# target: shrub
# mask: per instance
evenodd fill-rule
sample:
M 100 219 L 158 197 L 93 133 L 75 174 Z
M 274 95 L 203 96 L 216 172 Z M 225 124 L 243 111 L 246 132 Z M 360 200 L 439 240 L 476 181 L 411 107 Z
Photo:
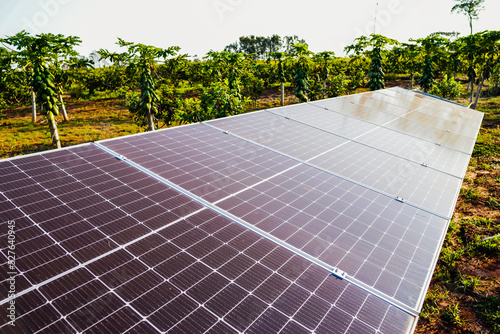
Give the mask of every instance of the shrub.
M 344 74 L 340 74 L 338 75 L 333 77 L 329 80 L 327 89 L 327 93 L 328 97 L 337 97 L 346 94 L 348 83 Z
M 459 97 L 464 91 L 462 85 L 458 82 L 452 77 L 448 78 L 446 74 L 441 81 L 436 81 L 430 90 L 429 93 L 448 99 L 453 99 Z

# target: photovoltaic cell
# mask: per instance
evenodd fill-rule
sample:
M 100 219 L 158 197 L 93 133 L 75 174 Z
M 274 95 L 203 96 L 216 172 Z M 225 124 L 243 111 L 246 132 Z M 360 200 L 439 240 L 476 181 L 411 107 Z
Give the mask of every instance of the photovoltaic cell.
M 12 159 L 0 161 L 0 238 L 7 238 L 7 221 L 15 220 L 17 269 L 16 284 L 16 327 L 0 323 L 1 332 L 108 332 L 155 333 L 164 331 L 198 333 L 360 333 L 408 333 L 414 328 L 451 215 L 451 212 L 483 115 L 433 97 L 396 88 L 370 93 L 286 107 L 194 125 L 179 127 Z M 379 180 L 396 170 L 405 177 L 408 171 L 395 168 L 415 167 L 413 179 L 390 187 Z M 1 277 L 2 307 L 7 306 L 8 278 L 6 269 Z M 6 244 L 0 245 L 0 264 L 7 269 L 7 249 Z M 324 267 L 342 269 L 348 276 L 340 280 Z M 407 203 L 396 199 L 392 192 L 408 197 Z M 423 152 L 408 152 L 415 146 Z

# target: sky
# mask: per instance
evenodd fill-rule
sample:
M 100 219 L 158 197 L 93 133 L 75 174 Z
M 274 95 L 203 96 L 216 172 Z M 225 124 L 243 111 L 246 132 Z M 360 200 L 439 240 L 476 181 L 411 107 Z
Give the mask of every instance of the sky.
M 455 0 L 307 0 L 150 0 L 131 1 L 102 0 L 0 0 L 0 37 L 11 36 L 24 29 L 33 34 L 50 33 L 79 36 L 83 41 L 76 49 L 81 55 L 88 56 L 91 52 L 102 48 L 112 51 L 123 51 L 116 44 L 118 36 L 127 41 L 152 45 L 163 48 L 181 46 L 181 53 L 202 58 L 209 50 L 222 51 L 225 46 L 234 42 L 241 36 L 297 35 L 306 41 L 313 52 L 334 51 L 337 56 L 343 56 L 344 47 L 353 43 L 354 38 L 375 32 L 405 43 L 411 38 L 421 38 L 438 31 L 458 32 L 466 36 L 469 32 L 468 20 L 464 15 L 450 14 Z M 500 30 L 500 0 L 485 0 L 485 10 L 480 13 L 479 20 L 474 22 L 474 32 L 486 30 Z M 376 12 L 377 23 L 373 24 Z

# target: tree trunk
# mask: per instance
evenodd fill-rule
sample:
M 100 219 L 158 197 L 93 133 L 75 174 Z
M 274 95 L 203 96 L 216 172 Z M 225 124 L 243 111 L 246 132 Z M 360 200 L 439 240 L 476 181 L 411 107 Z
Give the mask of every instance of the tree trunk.
M 59 96 L 59 100 L 61 104 L 62 108 L 62 112 L 64 121 L 69 121 L 69 117 L 68 117 L 66 109 L 63 101 L 62 95 L 60 92 Z
M 285 83 L 281 82 L 281 102 L 280 100 L 281 106 L 284 106 L 285 95 L 284 84 Z
M 413 90 L 414 82 L 414 74 L 412 71 L 411 75 L 410 90 Z
M 326 84 L 327 80 L 325 78 L 323 81 L 323 89 L 322 94 L 324 100 L 326 96 Z
M 153 116 L 151 112 L 151 105 L 149 105 L 148 108 L 147 112 L 148 126 L 148 131 L 153 131 L 155 130 L 154 125 Z
M 37 119 L 36 112 L 36 96 L 34 91 L 32 87 L 31 89 L 31 93 L 32 107 L 32 123 L 36 123 Z
M 472 109 L 476 109 L 481 93 L 484 83 L 484 82 L 485 79 L 483 77 L 480 84 L 479 84 L 474 103 L 471 107 Z
M 471 94 L 470 97 L 470 104 L 472 104 L 474 95 L 474 83 L 472 80 L 470 83 Z
M 468 85 L 466 91 L 468 92 L 470 88 L 471 83 L 469 80 Z
M 61 144 L 60 139 L 58 133 L 57 124 L 55 120 L 54 116 L 50 110 L 47 114 L 47 118 L 49 123 L 50 132 L 51 132 L 52 143 L 54 146 L 55 144 L 58 149 L 61 148 Z

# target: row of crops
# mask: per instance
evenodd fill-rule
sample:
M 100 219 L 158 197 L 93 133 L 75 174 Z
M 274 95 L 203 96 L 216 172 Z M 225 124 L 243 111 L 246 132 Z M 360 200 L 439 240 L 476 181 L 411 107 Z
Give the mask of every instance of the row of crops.
M 379 35 L 362 36 L 345 48 L 348 57 L 339 57 L 328 51 L 312 53 L 305 42 L 296 37 L 240 38 L 240 43 L 230 44 L 223 52 L 210 51 L 201 59 L 193 59 L 177 46 L 162 48 L 117 39 L 122 52 L 96 51 L 93 58 L 80 56 L 73 49 L 82 42 L 79 37 L 48 34 L 32 35 L 24 31 L 14 35 L 0 39 L 0 103 L 0 109 L 32 104 L 34 122 L 37 114 L 47 116 L 54 145 L 59 146 L 56 117 L 60 114 L 67 120 L 63 96 L 70 94 L 73 98 L 86 99 L 102 92 L 110 92 L 123 99 L 138 124 L 149 130 L 174 124 L 200 121 L 237 114 L 255 104 L 265 90 L 274 87 L 281 87 L 283 105 L 285 87 L 291 87 L 298 101 L 302 102 L 351 93 L 362 87 L 374 90 L 384 88 L 385 82 L 403 77 L 409 80 L 411 88 L 417 88 L 448 98 L 456 97 L 463 89 L 457 78 L 468 82 L 471 105 L 476 104 L 487 82 L 488 94 L 498 94 L 500 78 L 500 31 L 486 31 L 459 38 L 457 34 L 438 33 L 404 43 Z M 105 61 L 107 66 L 97 66 L 93 59 Z M 251 41 L 262 47 L 252 49 Z

